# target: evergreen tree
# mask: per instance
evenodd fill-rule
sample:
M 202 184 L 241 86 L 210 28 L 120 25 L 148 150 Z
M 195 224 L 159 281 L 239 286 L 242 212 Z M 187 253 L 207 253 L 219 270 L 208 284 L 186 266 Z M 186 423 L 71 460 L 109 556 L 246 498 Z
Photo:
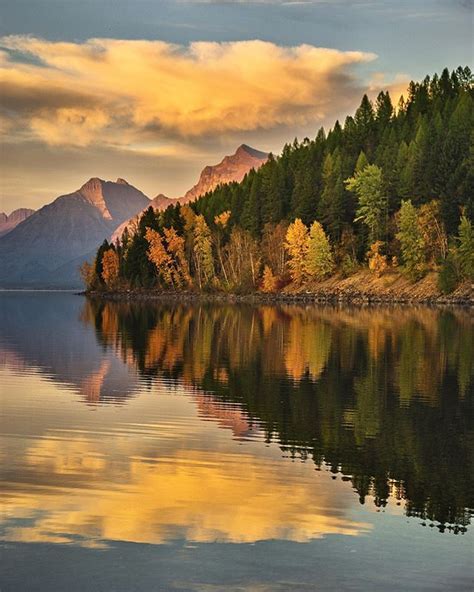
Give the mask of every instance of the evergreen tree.
M 459 264 L 463 277 L 467 279 L 474 280 L 474 229 L 472 223 L 467 217 L 463 215 L 460 222 L 458 243 Z
M 412 279 L 416 281 L 422 276 L 425 270 L 425 245 L 422 232 L 419 223 L 416 209 L 413 205 L 411 201 L 403 201 L 399 216 L 398 230 L 397 237 L 400 242 L 403 261 L 406 273 Z

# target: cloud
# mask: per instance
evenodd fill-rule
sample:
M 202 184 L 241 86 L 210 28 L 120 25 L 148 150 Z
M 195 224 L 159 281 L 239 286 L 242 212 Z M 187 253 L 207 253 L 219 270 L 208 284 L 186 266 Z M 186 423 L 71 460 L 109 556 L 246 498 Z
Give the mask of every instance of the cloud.
M 159 41 L 92 39 L 83 43 L 53 42 L 31 37 L 11 36 L 0 38 L 0 118 L 5 129 L 54 145 L 86 146 L 95 142 L 126 145 L 145 140 L 185 139 L 284 126 L 296 127 L 323 120 L 353 106 L 353 98 L 365 90 L 354 71 L 357 66 L 375 59 L 375 54 L 356 51 L 342 51 L 311 46 L 284 47 L 258 40 L 221 43 L 197 42 L 184 46 Z

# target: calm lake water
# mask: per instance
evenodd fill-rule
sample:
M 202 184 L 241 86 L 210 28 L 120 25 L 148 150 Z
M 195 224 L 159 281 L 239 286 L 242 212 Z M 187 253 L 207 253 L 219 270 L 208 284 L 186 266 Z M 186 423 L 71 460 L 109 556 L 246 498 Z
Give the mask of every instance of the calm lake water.
M 474 356 L 474 317 L 469 310 L 435 310 L 427 308 L 381 308 L 136 304 L 91 302 L 68 293 L 0 293 L 0 344 L 2 492 L 1 533 L 1 591 L 194 591 L 198 592 L 365 591 L 471 590 L 473 582 Z

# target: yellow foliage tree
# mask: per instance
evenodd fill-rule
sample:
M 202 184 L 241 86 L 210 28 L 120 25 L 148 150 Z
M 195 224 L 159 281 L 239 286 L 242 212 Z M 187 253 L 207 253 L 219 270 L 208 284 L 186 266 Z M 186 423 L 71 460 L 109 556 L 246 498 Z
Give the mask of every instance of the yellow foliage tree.
M 218 215 L 216 215 L 214 219 L 214 223 L 218 226 L 225 228 L 227 225 L 229 221 L 231 215 L 231 211 L 227 210 Z
M 265 265 L 264 268 L 262 282 L 262 288 L 261 288 L 263 292 L 276 292 L 278 285 L 278 279 L 273 273 L 271 268 L 267 265 Z
M 308 229 L 303 223 L 301 219 L 297 218 L 288 228 L 286 235 L 285 246 L 289 256 L 288 265 L 292 279 L 295 283 L 299 284 L 303 283 L 306 278 L 306 261 L 308 250 Z
M 387 260 L 386 256 L 381 254 L 380 250 L 384 244 L 383 241 L 377 241 L 372 244 L 368 253 L 368 263 L 370 271 L 376 275 L 376 277 L 380 277 L 384 272 L 387 268 Z
M 93 289 L 96 281 L 95 267 L 90 263 L 86 261 L 80 266 L 79 271 L 82 279 L 84 283 L 87 291 Z
M 112 288 L 116 286 L 119 274 L 119 258 L 114 248 L 110 248 L 104 252 L 102 259 L 102 277 L 107 287 Z

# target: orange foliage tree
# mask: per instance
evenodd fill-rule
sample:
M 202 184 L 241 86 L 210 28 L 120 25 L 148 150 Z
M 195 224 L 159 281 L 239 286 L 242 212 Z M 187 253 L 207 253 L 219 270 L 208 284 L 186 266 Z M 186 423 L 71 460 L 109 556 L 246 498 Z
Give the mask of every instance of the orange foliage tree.
M 112 288 L 116 286 L 117 284 L 119 273 L 119 258 L 117 252 L 112 247 L 104 252 L 102 259 L 102 277 L 107 287 Z

